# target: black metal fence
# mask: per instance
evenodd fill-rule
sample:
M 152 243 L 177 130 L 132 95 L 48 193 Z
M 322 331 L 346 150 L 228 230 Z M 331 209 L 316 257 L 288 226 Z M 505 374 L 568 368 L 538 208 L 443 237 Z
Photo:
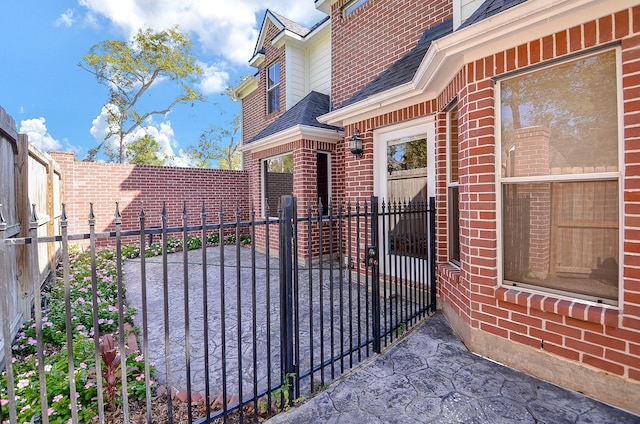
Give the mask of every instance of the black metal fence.
M 115 232 L 96 233 L 93 212 L 89 213 L 89 233 L 68 235 L 66 215 L 61 216 L 61 236 L 39 237 L 34 230 L 27 239 L 5 238 L 0 221 L 0 250 L 27 244 L 35 254 L 40 243 L 61 243 L 63 256 L 57 279 L 43 297 L 37 286 L 32 326 L 18 334 L 33 332 L 33 338 L 4 347 L 6 357 L 18 358 L 19 365 L 7 366 L 0 382 L 0 422 L 23 422 L 25 417 L 43 422 L 85 422 L 88 418 L 103 422 L 154 422 L 159 414 L 168 422 L 215 422 L 233 419 L 250 422 L 267 417 L 324 388 L 330 382 L 366 358 L 376 354 L 435 309 L 435 221 L 434 200 L 380 203 L 376 197 L 364 202 L 331 202 L 325 207 L 300 207 L 292 196 L 282 197 L 278 218 L 258 218 L 253 210 L 249 220 L 241 221 L 239 210 L 230 221 L 220 212 L 215 223 L 208 219 L 204 202 L 197 225 L 189 225 L 188 211 L 184 208 L 182 226 L 169 228 L 164 210 L 161 228 L 146 228 L 146 215 L 141 206 L 138 229 L 124 231 L 116 204 Z M 70 242 L 89 240 L 87 273 L 76 270 L 70 263 L 79 256 L 70 251 Z M 97 250 L 96 241 L 104 237 L 113 241 L 114 250 L 106 255 Z M 69 417 L 59 418 L 60 402 L 67 400 Z M 56 354 L 63 354 L 65 364 L 51 363 Z M 33 372 L 25 371 L 24 365 L 35 358 Z M 275 232 L 279 239 L 278 249 L 270 248 Z M 32 399 L 27 407 L 25 391 L 32 390 Z M 56 311 L 64 318 L 62 324 L 52 318 Z M 55 307 L 55 295 L 65 303 Z M 50 340 L 58 338 L 58 349 Z M 56 325 L 65 331 L 52 332 Z M 79 302 L 78 292 L 86 294 Z M 134 238 L 136 245 L 126 244 Z

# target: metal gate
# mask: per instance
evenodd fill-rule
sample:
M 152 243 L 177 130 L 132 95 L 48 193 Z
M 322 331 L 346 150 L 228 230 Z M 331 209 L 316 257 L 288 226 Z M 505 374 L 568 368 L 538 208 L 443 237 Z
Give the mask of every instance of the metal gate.
M 24 341 L 5 347 L 6 356 L 15 355 L 0 378 L 0 422 L 84 422 L 90 418 L 104 423 L 114 419 L 114 411 L 122 414 L 118 419 L 127 424 L 137 414 L 136 422 L 153 422 L 159 407 L 169 422 L 179 422 L 178 413 L 182 411 L 188 422 L 205 423 L 220 419 L 253 422 L 288 408 L 298 398 L 312 395 L 366 358 L 375 355 L 435 309 L 435 199 L 381 202 L 375 197 L 362 202 L 331 202 L 326 206 L 299 205 L 293 196 L 281 198 L 278 218 L 257 218 L 253 209 L 244 221 L 237 206 L 234 220 L 226 221 L 220 205 L 217 221 L 208 221 L 204 201 L 195 226 L 184 203 L 182 225 L 169 227 L 166 208 L 161 213 L 162 227 L 147 227 L 145 211 L 140 207 L 139 223 L 124 225 L 116 203 L 113 232 L 96 232 L 93 208 L 89 208 L 88 233 L 68 235 L 66 214 L 63 209 L 60 235 L 40 237 L 34 229 L 26 238 L 6 238 L 0 214 L 0 254 L 27 244 L 31 266 L 36 267 L 38 245 L 61 242 L 62 259 L 56 280 L 41 300 L 39 283 L 33 282 L 36 295 L 33 320 L 19 333 Z M 79 252 L 70 252 L 70 242 L 88 241 L 83 271 L 73 267 Z M 98 242 L 114 246 L 107 253 L 98 250 Z M 53 290 L 63 302 L 53 306 Z M 106 257 L 112 262 L 107 270 L 100 261 Z M 8 320 L 4 319 L 2 331 L 8 333 Z M 243 249 L 242 239 L 253 242 Z M 70 415 L 61 419 L 58 412 Z
M 315 391 L 365 358 L 374 355 L 436 309 L 435 270 L 435 216 L 434 199 L 380 203 L 376 196 L 362 203 L 329 203 L 325 214 L 321 204 L 315 217 L 309 204 L 304 216 L 297 216 L 298 206 L 295 197 L 285 196 L 281 200 L 280 223 L 280 252 L 287 252 L 280 259 L 282 359 L 282 376 L 292 376 L 296 397 Z M 300 287 L 300 272 L 308 272 L 307 287 Z M 301 256 L 317 265 L 306 265 L 304 271 L 300 271 Z M 300 293 L 303 288 L 310 301 L 301 303 Z M 302 247 L 299 242 L 303 233 L 308 244 Z M 318 247 L 314 258 L 314 241 Z

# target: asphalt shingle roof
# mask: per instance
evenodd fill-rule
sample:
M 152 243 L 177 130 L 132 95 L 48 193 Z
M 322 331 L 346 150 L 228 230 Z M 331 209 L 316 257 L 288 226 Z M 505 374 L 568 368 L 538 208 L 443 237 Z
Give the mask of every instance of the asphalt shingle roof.
M 432 42 L 453 32 L 452 21 L 450 20 L 431 28 L 425 32 L 415 47 L 353 96 L 339 107 L 344 107 L 358 102 L 377 94 L 411 81 L 430 46 Z M 467 27 L 527 1 L 528 0 L 486 0 L 458 29 Z
M 458 28 L 462 29 L 502 12 L 510 8 L 525 2 L 528 0 L 487 0 Z
M 343 107 L 363 100 L 374 95 L 411 81 L 430 46 L 432 41 L 436 40 L 452 32 L 453 28 L 452 19 L 443 23 L 431 28 L 425 32 L 415 47 L 357 93 L 340 106 Z
M 316 118 L 330 111 L 330 101 L 329 96 L 312 90 L 311 92 L 250 140 L 247 142 L 250 143 L 259 140 L 298 125 L 337 130 L 341 130 L 341 128 L 320 123 Z
M 306 36 L 311 30 L 283 16 L 275 12 L 271 11 L 276 18 L 283 24 L 286 29 L 302 37 Z

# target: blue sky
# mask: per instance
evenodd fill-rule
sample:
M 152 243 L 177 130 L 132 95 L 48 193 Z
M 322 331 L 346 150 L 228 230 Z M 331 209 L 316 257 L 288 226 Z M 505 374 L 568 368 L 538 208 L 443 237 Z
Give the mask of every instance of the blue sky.
M 240 104 L 221 94 L 225 86 L 237 84 L 245 74 L 253 74 L 256 70 L 248 66 L 264 14 L 268 8 L 308 27 L 322 19 L 323 14 L 315 10 L 313 0 L 60 0 L 54 1 L 22 0 L 5 2 L 2 7 L 3 22 L 0 28 L 0 104 L 17 122 L 18 131 L 29 134 L 30 141 L 43 151 L 54 150 L 75 151 L 80 160 L 105 135 L 102 108 L 107 99 L 107 89 L 98 83 L 92 75 L 77 65 L 94 44 L 111 39 L 128 40 L 141 26 L 161 30 L 177 24 L 194 42 L 194 51 L 205 70 L 205 77 L 200 88 L 208 97 L 207 101 L 194 106 L 178 104 L 168 116 L 155 116 L 144 128 L 159 140 L 165 151 L 180 156 L 180 150 L 198 142 L 200 134 L 211 126 L 223 126 L 240 112 Z M 162 83 L 153 88 L 151 100 L 167 98 L 167 92 Z

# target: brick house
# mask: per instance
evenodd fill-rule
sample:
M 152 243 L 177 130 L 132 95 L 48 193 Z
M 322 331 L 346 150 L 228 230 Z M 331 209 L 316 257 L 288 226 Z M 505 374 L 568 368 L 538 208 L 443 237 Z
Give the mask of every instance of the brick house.
M 263 215 L 274 208 L 269 203 L 283 191 L 297 195 L 300 202 L 332 198 L 364 199 L 372 195 L 388 198 L 422 194 L 436 197 L 437 280 L 440 309 L 473 352 L 637 413 L 640 409 L 640 157 L 640 5 L 637 0 L 452 0 L 413 2 L 398 0 L 315 0 L 316 7 L 328 16 L 310 30 L 268 10 L 251 63 L 258 72 L 235 89 L 235 96 L 242 101 L 244 165 L 249 172 L 252 197 Z M 357 134 L 364 140 L 362 158 L 350 153 L 350 139 Z

